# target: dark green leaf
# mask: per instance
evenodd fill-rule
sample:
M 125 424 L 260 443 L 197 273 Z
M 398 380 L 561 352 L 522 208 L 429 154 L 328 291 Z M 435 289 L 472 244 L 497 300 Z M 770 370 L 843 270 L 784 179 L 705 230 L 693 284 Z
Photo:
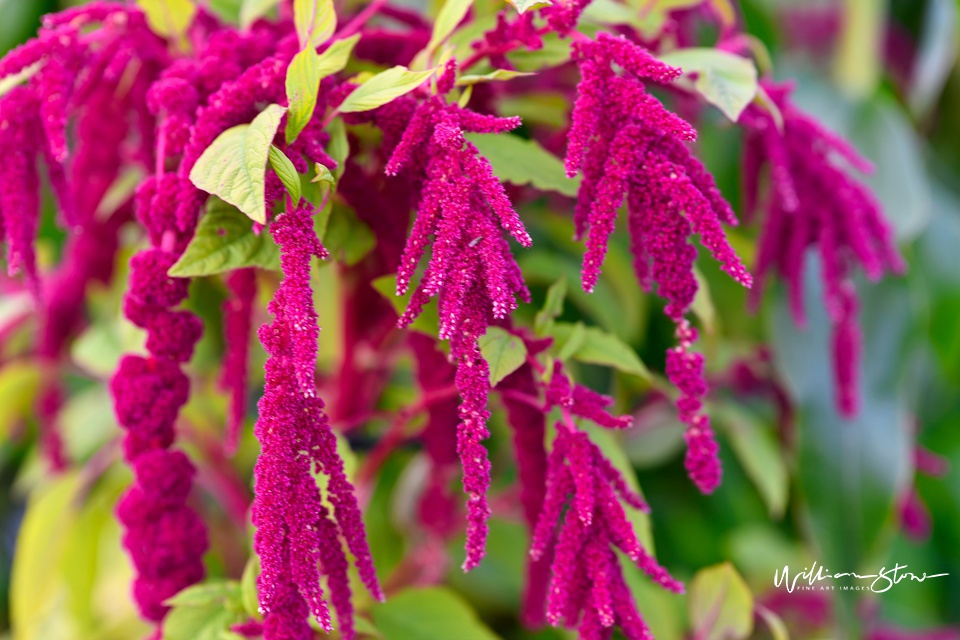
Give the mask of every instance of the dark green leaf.
M 489 160 L 498 178 L 519 185 L 531 184 L 538 189 L 553 191 L 572 197 L 576 196 L 579 188 L 580 178 L 569 179 L 566 175 L 562 162 L 534 140 L 526 140 L 513 135 L 501 134 L 469 134 L 465 137 L 477 147 L 481 154 Z
M 552 327 L 553 321 L 561 315 L 567 288 L 567 281 L 566 277 L 561 277 L 548 289 L 543 308 L 537 314 L 534 325 L 535 332 L 539 336 L 546 335 Z
M 501 380 L 521 367 L 526 360 L 527 350 L 523 340 L 498 327 L 488 327 L 487 331 L 478 341 L 481 352 L 488 364 L 491 386 L 496 386 Z
M 169 274 L 174 277 L 200 277 L 247 267 L 280 270 L 279 249 L 266 229 L 257 234 L 253 232 L 251 221 L 233 207 L 214 198 L 208 206 L 207 211 L 201 218 L 193 239 L 175 265 L 170 269 Z

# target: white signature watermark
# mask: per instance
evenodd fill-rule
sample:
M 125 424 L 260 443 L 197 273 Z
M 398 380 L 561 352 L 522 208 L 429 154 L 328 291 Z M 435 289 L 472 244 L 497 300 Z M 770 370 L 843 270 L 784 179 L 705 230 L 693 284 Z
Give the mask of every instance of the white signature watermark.
M 878 573 L 861 575 L 853 572 L 830 573 L 826 568 L 814 562 L 812 566 L 791 576 L 789 566 L 785 565 L 782 571 L 776 570 L 774 578 L 774 587 L 784 586 L 790 594 L 795 590 L 867 590 L 877 593 L 884 593 L 905 579 L 918 582 L 923 582 L 927 579 L 948 576 L 947 572 L 930 575 L 923 573 L 919 575 L 906 570 L 909 566 L 896 564 L 892 568 L 882 567 Z M 868 585 L 842 585 L 838 586 L 817 584 L 827 580 L 835 580 L 843 578 L 853 578 L 854 580 L 871 581 Z M 807 584 L 797 584 L 803 582 Z

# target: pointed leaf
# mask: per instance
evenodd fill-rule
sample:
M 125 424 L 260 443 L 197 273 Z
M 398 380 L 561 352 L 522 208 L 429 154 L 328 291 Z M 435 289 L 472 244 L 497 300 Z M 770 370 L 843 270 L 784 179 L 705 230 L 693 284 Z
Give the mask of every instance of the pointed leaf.
M 567 281 L 566 277 L 561 277 L 548 289 L 543 308 L 537 313 L 534 324 L 534 328 L 537 335 L 540 336 L 547 334 L 552 326 L 553 321 L 561 315 L 567 288 Z
M 753 596 L 743 579 L 730 563 L 723 563 L 699 571 L 691 582 L 688 602 L 691 622 L 693 629 L 693 637 L 704 640 L 743 640 L 749 637 L 753 630 Z
M 271 145 L 269 151 L 269 160 L 272 167 L 289 194 L 295 206 L 300 202 L 301 196 L 301 188 L 300 177 L 295 168 L 291 160 L 287 157 L 285 153 L 275 146 Z
M 294 0 L 294 20 L 301 50 L 308 47 L 313 48 L 325 42 L 333 35 L 337 25 L 337 18 L 332 0 Z
M 524 72 L 502 69 L 496 69 L 495 71 L 482 75 L 464 75 L 457 78 L 456 86 L 467 86 L 494 81 L 506 81 L 518 77 L 536 75 L 531 72 Z
M 434 73 L 434 69 L 416 72 L 410 70 L 403 66 L 395 66 L 370 78 L 350 94 L 346 98 L 337 110 L 342 113 L 359 112 L 375 109 L 391 101 L 416 89 Z
M 288 66 L 285 83 L 287 100 L 289 105 L 285 136 L 287 144 L 291 144 L 298 137 L 313 115 L 316 107 L 320 81 L 319 68 L 319 57 L 314 48 L 308 47 L 296 54 Z
M 234 127 L 222 133 L 204 152 L 190 173 L 190 179 L 197 187 L 214 195 L 235 206 L 253 220 L 262 224 L 266 224 L 265 189 L 265 172 L 270 147 L 275 136 L 281 119 L 286 108 L 273 103 L 257 116 L 251 124 Z
M 758 84 L 756 67 L 751 60 L 731 53 L 711 48 L 686 48 L 672 51 L 660 56 L 661 61 L 673 66 L 680 67 L 685 75 L 696 74 L 695 87 L 704 98 L 723 112 L 731 121 L 736 122 L 743 111 L 757 95 Z
M 535 140 L 526 140 L 514 135 L 500 134 L 469 134 L 465 137 L 478 148 L 481 154 L 489 160 L 498 178 L 519 185 L 531 185 L 539 189 L 557 192 L 572 197 L 577 195 L 580 182 L 580 178 L 572 179 L 567 177 L 561 160 L 545 149 Z
M 521 367 L 526 360 L 527 350 L 522 339 L 498 327 L 489 327 L 486 333 L 478 341 L 481 353 L 489 366 L 491 386 L 496 386 L 501 380 Z
M 637 376 L 646 380 L 651 380 L 651 376 L 649 371 L 631 347 L 616 336 L 596 327 L 586 327 L 582 343 L 571 357 L 581 362 L 612 367 L 622 372 Z M 567 323 L 555 323 L 552 333 L 556 343 L 560 345 L 566 344 L 570 339 L 571 335 L 577 330 L 575 325 Z
M 264 231 L 259 234 L 253 232 L 251 221 L 234 208 L 219 200 L 213 200 L 200 221 L 194 236 L 184 253 L 168 272 L 171 277 L 200 277 L 247 267 L 257 267 L 267 269 L 280 270 L 279 250 L 269 233 Z
M 470 606 L 451 590 L 441 587 L 406 589 L 394 595 L 385 603 L 376 605 L 371 610 L 376 627 L 384 638 L 410 640 L 496 640 L 497 636 L 481 622 Z
M 318 74 L 320 79 L 341 71 L 347 64 L 355 46 L 360 38 L 360 33 L 348 38 L 338 40 L 334 42 L 321 54 L 317 57 Z
M 548 6 L 552 4 L 552 0 L 509 0 L 510 2 L 518 11 L 521 14 L 530 9 Z
M 178 38 L 182 37 L 192 22 L 198 8 L 192 0 L 137 0 L 137 5 L 143 10 L 152 31 L 165 38 Z
M 429 54 L 436 50 L 437 47 L 445 41 L 448 37 L 461 22 L 473 4 L 473 0 L 445 0 L 435 20 L 431 37 L 425 49 Z
M 280 0 L 244 0 L 240 10 L 239 23 L 241 28 L 246 29 L 259 19 L 267 15 L 273 9 L 280 4 Z

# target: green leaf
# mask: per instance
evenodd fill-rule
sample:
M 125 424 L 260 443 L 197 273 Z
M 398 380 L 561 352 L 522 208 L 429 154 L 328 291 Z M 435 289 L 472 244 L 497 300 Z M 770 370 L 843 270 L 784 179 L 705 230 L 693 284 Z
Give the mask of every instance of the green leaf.
M 257 578 L 260 572 L 260 564 L 258 556 L 252 553 L 243 571 L 240 583 L 241 589 L 241 601 L 244 609 L 250 617 L 260 617 L 259 606 L 259 600 L 257 584 Z
M 240 12 L 239 22 L 241 28 L 246 29 L 259 19 L 265 16 L 280 3 L 280 0 L 244 0 Z
M 446 40 L 463 19 L 473 4 L 473 0 L 445 0 L 435 20 L 431 37 L 425 49 L 428 56 L 441 44 Z
M 764 427 L 751 412 L 734 404 L 726 403 L 712 408 L 710 413 L 725 427 L 725 432 L 738 459 L 748 476 L 757 488 L 767 507 L 772 518 L 778 519 L 782 517 L 787 506 L 789 483 L 788 471 L 774 433 L 769 429 Z
M 197 12 L 197 7 L 192 0 L 137 0 L 137 4 L 144 12 L 151 30 L 155 33 L 166 38 L 182 38 Z
M 332 0 L 294 0 L 294 20 L 301 50 L 308 47 L 314 48 L 328 40 L 336 30 L 337 18 Z
M 412 288 L 403 296 L 396 296 L 396 275 L 385 275 L 372 281 L 371 286 L 386 299 L 391 303 L 398 315 L 402 315 L 406 309 L 412 294 Z M 419 317 L 409 326 L 409 330 L 415 330 L 433 337 L 437 335 L 439 324 L 438 312 L 435 302 L 427 303 Z
M 347 265 L 354 265 L 364 258 L 376 245 L 376 238 L 369 226 L 359 218 L 353 210 L 338 203 L 334 203 L 329 212 L 325 221 L 317 220 L 317 234 L 324 246 L 333 258 Z
M 497 636 L 479 620 L 476 614 L 465 601 L 448 589 L 440 587 L 418 589 L 406 589 L 394 595 L 386 603 L 375 605 L 372 609 L 373 620 L 384 637 L 389 639 L 422 640 L 496 640 Z
M 631 347 L 619 338 L 596 327 L 587 327 L 582 344 L 571 357 L 581 362 L 612 367 L 622 372 L 642 378 L 649 381 L 651 377 L 650 373 Z M 575 325 L 567 323 L 555 323 L 552 334 L 557 344 L 565 344 L 576 329 Z
M 547 335 L 552 327 L 553 321 L 561 315 L 566 295 L 567 285 L 567 281 L 566 277 L 562 277 L 549 287 L 543 307 L 536 315 L 534 325 L 535 332 L 537 336 Z
M 17 86 L 25 82 L 35 75 L 42 67 L 44 63 L 42 60 L 25 67 L 20 71 L 3 77 L 0 81 L 0 98 Z
M 562 161 L 549 152 L 534 140 L 526 140 L 514 135 L 502 134 L 466 134 L 466 138 L 477 147 L 481 154 L 489 160 L 498 178 L 519 185 L 530 184 L 538 189 L 557 192 L 574 198 L 578 194 L 580 178 L 567 178 Z
M 695 87 L 704 98 L 723 112 L 732 122 L 736 122 L 743 111 L 754 99 L 757 94 L 758 84 L 756 67 L 751 60 L 734 54 L 716 49 L 703 47 L 678 49 L 659 56 L 664 63 L 681 68 L 685 75 L 696 74 Z
M 496 69 L 495 71 L 482 75 L 464 75 L 459 77 L 456 82 L 456 86 L 467 86 L 494 81 L 507 81 L 519 77 L 535 75 L 534 73 L 517 71 L 502 69 Z
M 570 60 L 570 47 L 568 42 L 559 38 L 556 33 L 551 32 L 545 35 L 542 39 L 543 46 L 538 49 L 519 49 L 507 54 L 507 58 L 517 70 L 527 72 L 534 72 L 545 68 L 558 66 Z
M 367 80 L 355 90 L 347 96 L 338 109 L 342 113 L 359 112 L 373 110 L 391 101 L 416 89 L 434 73 L 434 69 L 423 71 L 411 71 L 405 67 L 399 65 L 377 74 Z
M 239 583 L 232 581 L 212 581 L 191 586 L 181 591 L 164 602 L 168 605 L 174 607 L 182 606 L 193 607 L 200 607 L 213 604 L 225 604 L 229 602 L 239 602 L 241 589 Z
M 334 171 L 334 177 L 338 180 L 342 177 L 345 167 L 346 160 L 349 156 L 350 149 L 345 126 L 343 120 L 338 118 L 331 121 L 327 129 L 330 136 L 330 140 L 327 151 L 330 158 L 337 162 L 337 167 Z
M 583 347 L 586 340 L 586 327 L 582 322 L 578 322 L 573 325 L 573 328 L 566 340 L 562 345 L 557 345 L 560 347 L 557 353 L 557 358 L 563 362 L 571 358 Z
M 259 235 L 253 232 L 251 221 L 233 207 L 219 200 L 212 200 L 200 220 L 195 235 L 181 257 L 168 272 L 172 277 L 197 277 L 216 274 L 241 268 L 252 267 L 275 270 L 280 268 L 279 249 L 268 232 L 264 229 Z
M 552 5 L 552 0 L 508 0 L 518 11 L 521 14 L 530 9 L 548 6 Z
M 0 436 L 8 438 L 12 428 L 16 423 L 32 413 L 32 408 L 41 380 L 41 373 L 38 367 L 32 362 L 24 360 L 16 360 L 6 363 L 0 370 L 0 406 L 4 407 L 0 415 Z
M 348 38 L 336 40 L 318 57 L 317 62 L 319 73 L 321 79 L 340 71 L 345 67 L 352 53 L 355 46 L 359 40 L 361 34 L 356 34 Z
M 314 47 L 307 47 L 295 55 L 288 67 L 285 80 L 287 101 L 289 106 L 285 136 L 287 144 L 294 142 L 312 117 L 316 108 L 319 86 L 321 78 L 319 72 L 319 57 Z
M 145 354 L 146 331 L 137 327 L 124 318 L 117 318 L 108 322 L 95 323 L 88 327 L 71 345 L 70 355 L 73 362 L 84 370 L 96 376 L 109 377 L 115 370 L 123 355 L 129 353 Z
M 195 186 L 214 195 L 235 206 L 253 220 L 262 224 L 266 224 L 265 189 L 265 173 L 270 147 L 275 136 L 281 119 L 286 109 L 273 103 L 257 116 L 251 124 L 236 126 L 222 133 L 204 152 L 191 171 L 190 178 Z
M 703 640 L 743 640 L 749 637 L 753 630 L 753 596 L 743 579 L 730 563 L 723 563 L 699 571 L 691 582 L 688 601 L 693 637 Z
M 487 332 L 479 338 L 478 342 L 482 355 L 489 365 L 489 371 L 491 386 L 496 386 L 499 382 L 522 366 L 526 360 L 527 350 L 522 339 L 498 327 L 488 327 Z
M 695 266 L 693 271 L 698 287 L 692 304 L 691 309 L 701 322 L 704 330 L 709 336 L 716 332 L 717 316 L 710 293 L 709 283 L 700 271 Z
M 217 581 L 190 586 L 165 602 L 173 607 L 165 619 L 163 627 L 163 640 L 220 640 L 230 627 L 247 619 L 242 602 L 241 585 L 235 581 Z
M 300 177 L 291 161 L 282 150 L 271 144 L 268 154 L 269 160 L 272 167 L 284 186 L 291 198 L 295 207 L 300 202 L 301 196 L 301 186 Z

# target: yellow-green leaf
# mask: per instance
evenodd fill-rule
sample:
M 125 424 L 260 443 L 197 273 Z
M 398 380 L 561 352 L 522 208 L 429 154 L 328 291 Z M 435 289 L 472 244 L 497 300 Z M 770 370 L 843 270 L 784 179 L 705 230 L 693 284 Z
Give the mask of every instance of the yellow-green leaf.
M 699 571 L 691 581 L 688 602 L 693 637 L 704 640 L 744 640 L 753 633 L 753 595 L 744 580 L 730 563 L 722 563 Z
M 30 413 L 41 379 L 41 372 L 33 362 L 15 360 L 7 363 L 0 370 L 0 405 L 3 409 L 0 413 L 0 434 L 5 438 L 9 435 L 11 427 L 18 421 Z
M 137 4 L 144 12 L 151 30 L 155 33 L 166 38 L 181 38 L 192 22 L 198 8 L 192 0 L 137 0 Z
M 403 314 L 407 307 L 413 291 L 409 291 L 403 296 L 396 296 L 396 275 L 387 274 L 372 281 L 370 285 L 388 301 L 389 301 L 398 315 Z M 436 302 L 431 300 L 425 306 L 422 312 L 408 328 L 432 336 L 437 336 L 439 320 Z
M 678 49 L 664 54 L 660 58 L 664 63 L 681 68 L 685 75 L 696 74 L 694 85 L 697 90 L 709 103 L 714 105 L 732 121 L 736 122 L 743 111 L 756 97 L 758 89 L 757 71 L 753 62 L 749 59 L 724 51 L 707 47 Z
M 543 307 L 536 315 L 534 325 L 534 330 L 538 336 L 546 335 L 552 327 L 553 321 L 561 315 L 566 294 L 567 286 L 567 281 L 566 276 L 562 277 L 549 287 Z
M 268 154 L 269 160 L 272 167 L 284 186 L 291 198 L 295 206 L 300 202 L 301 196 L 301 186 L 300 177 L 291 161 L 286 154 L 274 145 L 271 145 Z
M 266 224 L 265 189 L 265 173 L 270 147 L 275 136 L 281 119 L 286 109 L 273 103 L 257 116 L 251 124 L 236 126 L 222 133 L 204 152 L 191 171 L 190 179 L 197 187 L 235 206 L 253 220 L 262 224 Z
M 301 49 L 308 47 L 314 48 L 328 40 L 336 30 L 337 18 L 332 0 L 294 0 L 294 19 Z
M 0 97 L 1 97 L 17 86 L 27 81 L 40 70 L 44 63 L 42 60 L 25 67 L 18 72 L 0 78 Z
M 758 614 L 765 622 L 774 640 L 790 640 L 789 632 L 785 623 L 782 618 L 773 611 L 763 606 L 758 604 L 756 608 Z
M 441 587 L 409 588 L 392 595 L 387 602 L 373 606 L 371 611 L 376 627 L 386 639 L 421 640 L 496 640 L 497 636 L 481 622 L 476 613 L 462 598 L 449 589 Z
M 519 185 L 531 185 L 541 190 L 554 191 L 574 198 L 578 194 L 580 178 L 567 178 L 562 161 L 533 140 L 527 140 L 514 135 L 502 134 L 469 134 L 465 137 L 478 148 L 481 154 L 489 160 L 498 178 Z
M 494 81 L 506 81 L 518 77 L 536 75 L 531 72 L 524 72 L 502 69 L 498 69 L 494 71 L 483 75 L 464 75 L 458 78 L 456 82 L 456 86 L 467 86 Z
M 288 114 L 285 135 L 287 144 L 294 142 L 312 117 L 316 108 L 319 86 L 321 78 L 319 72 L 319 57 L 314 47 L 306 47 L 294 56 L 288 67 L 285 81 L 288 106 Z
M 280 269 L 279 250 L 269 233 L 264 230 L 259 235 L 253 232 L 251 221 L 233 207 L 219 200 L 212 200 L 205 213 L 201 218 L 194 236 L 184 253 L 169 271 L 169 275 L 175 277 L 197 277 L 220 273 L 246 267 L 256 267 L 276 270 Z
M 249 27 L 260 18 L 265 16 L 280 3 L 280 0 L 244 0 L 240 10 L 239 21 L 241 28 L 245 29 Z
M 526 360 L 527 350 L 523 340 L 499 327 L 489 327 L 486 332 L 478 341 L 481 353 L 488 364 L 491 386 L 496 386 L 501 380 L 521 367 Z
M 649 371 L 631 347 L 616 336 L 596 327 L 586 327 L 583 339 L 577 350 L 570 356 L 574 359 L 586 363 L 612 367 L 622 372 L 637 376 L 646 380 L 650 380 L 651 376 Z M 569 341 L 571 336 L 576 329 L 575 325 L 568 323 L 555 323 L 552 332 L 556 344 L 563 345 Z
M 473 4 L 473 0 L 445 0 L 436 18 L 430 40 L 425 49 L 428 56 L 442 43 L 446 40 L 463 19 Z
M 552 0 L 509 0 L 510 2 L 521 14 L 530 9 L 548 6 L 552 4 Z
M 343 113 L 368 111 L 379 107 L 391 101 L 416 89 L 434 73 L 434 69 L 419 72 L 411 71 L 403 66 L 395 66 L 370 78 L 345 98 L 338 110 Z
M 321 54 L 320 53 L 317 60 L 318 70 L 318 74 L 321 79 L 340 71 L 345 67 L 356 44 L 360 38 L 360 34 L 356 34 L 348 38 L 338 40 L 334 42 Z

